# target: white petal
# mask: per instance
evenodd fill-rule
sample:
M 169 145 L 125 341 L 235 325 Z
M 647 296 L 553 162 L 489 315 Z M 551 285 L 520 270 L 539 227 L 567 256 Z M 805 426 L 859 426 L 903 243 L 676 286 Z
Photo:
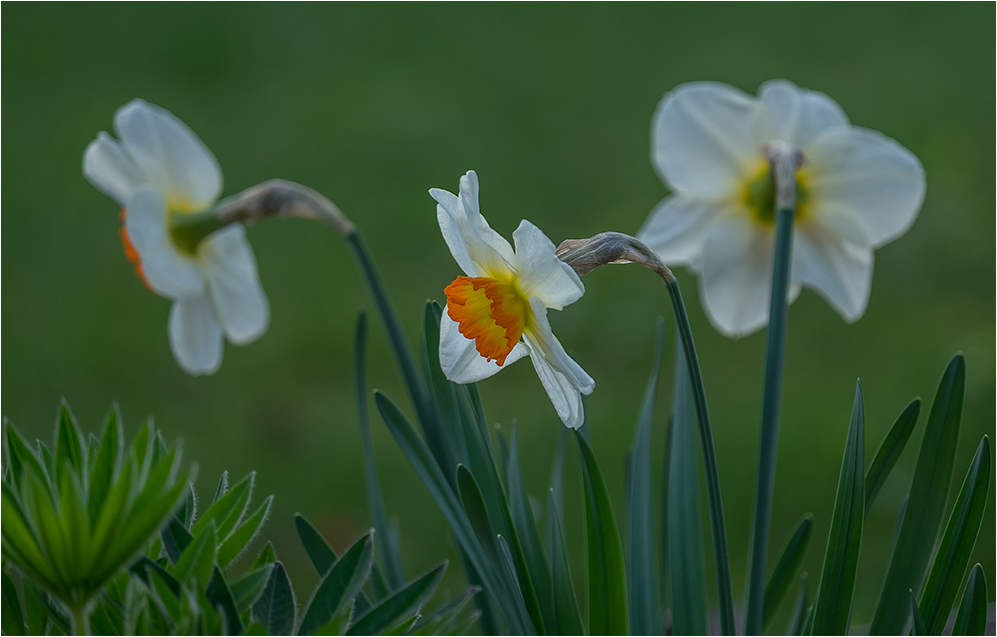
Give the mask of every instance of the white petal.
M 490 361 L 477 352 L 474 341 L 463 336 L 459 331 L 458 324 L 450 318 L 445 309 L 441 319 L 440 349 L 439 354 L 442 370 L 448 379 L 455 383 L 464 384 L 477 382 L 493 375 L 529 353 L 528 348 L 522 343 L 517 344 L 507 357 L 503 365 L 499 366 L 494 360 Z
M 700 254 L 708 232 L 718 218 L 738 213 L 736 203 L 729 199 L 721 200 L 694 198 L 678 195 L 673 195 L 666 198 L 656 206 L 638 233 L 636 237 L 651 247 L 666 264 L 673 265 L 690 264 Z
M 793 278 L 816 290 L 849 322 L 854 322 L 864 314 L 869 299 L 873 268 L 873 253 L 871 248 L 852 244 L 826 231 L 822 232 L 814 226 L 797 229 L 794 237 Z
M 925 192 L 925 174 L 920 162 L 911 152 L 893 140 L 874 131 L 851 127 L 830 130 L 818 136 L 805 152 L 809 165 L 804 167 L 807 192 L 813 214 L 819 219 L 826 215 L 852 215 L 855 222 L 865 229 L 868 246 L 878 247 L 903 235 L 914 222 L 922 204 Z
M 145 280 L 154 291 L 163 296 L 175 299 L 202 295 L 204 291 L 203 277 L 195 261 L 178 250 L 170 240 L 168 227 L 166 206 L 163 194 L 155 187 L 146 185 L 138 188 L 134 191 L 126 206 L 125 228 L 131 242 L 139 255 Z
M 83 168 L 84 175 L 93 185 L 116 201 L 120 206 L 125 206 L 132 192 L 143 183 L 143 179 L 130 157 L 125 153 L 120 144 L 106 133 L 100 132 L 96 140 L 89 144 L 85 152 Z
M 728 85 L 709 82 L 698 82 L 680 86 L 665 96 L 655 113 L 652 123 L 652 160 L 664 181 L 681 194 L 711 198 L 723 198 L 731 195 L 739 188 L 742 180 L 756 170 L 760 162 L 764 160 L 760 144 L 771 140 L 771 130 L 766 111 L 758 100 Z
M 114 118 L 115 127 L 126 151 L 149 180 L 161 187 L 171 205 L 187 207 L 191 211 L 201 210 L 211 206 L 222 190 L 222 174 L 215 158 L 204 144 L 184 123 L 167 111 L 137 98 L 119 109 Z
M 169 338 L 172 351 L 180 367 L 192 375 L 212 374 L 221 366 L 223 341 L 221 330 L 214 316 L 210 302 L 207 297 L 203 296 L 177 300 L 173 304 L 169 318 Z
M 770 111 L 775 137 L 803 150 L 818 133 L 835 126 L 848 125 L 848 118 L 838 104 L 825 94 L 801 88 L 786 80 L 775 80 L 764 83 L 760 89 L 759 96 Z
M 211 235 L 200 244 L 199 252 L 207 282 L 208 291 L 217 317 L 229 341 L 237 345 L 242 345 L 254 341 L 266 331 L 270 316 L 268 300 L 259 281 L 255 257 L 245 235 L 245 229 L 239 224 L 233 224 Z
M 727 336 L 738 337 L 752 333 L 767 324 L 771 291 L 771 284 L 773 231 L 758 224 L 744 215 L 717 222 L 707 236 L 700 261 L 701 272 L 700 285 L 703 302 L 708 316 L 715 327 Z
M 537 373 L 559 416 L 567 427 L 576 429 L 584 423 L 584 417 L 581 394 L 591 394 L 596 383 L 576 362 L 567 355 L 563 347 L 553 334 L 547 316 L 547 310 L 542 300 L 532 297 L 530 302 L 534 315 L 531 329 L 524 333 L 524 339 L 530 350 L 530 355 Z
M 522 220 L 519 226 L 513 234 L 516 256 L 519 268 L 516 284 L 521 293 L 528 297 L 539 297 L 547 307 L 558 310 L 578 300 L 584 293 L 584 286 L 576 272 L 556 256 L 554 243 L 537 227 L 527 220 Z
M 470 170 L 461 180 L 460 197 L 439 189 L 433 189 L 429 192 L 438 203 L 437 214 L 442 233 L 455 259 L 467 275 L 472 277 L 506 275 L 514 270 L 515 257 L 511 244 L 491 228 L 479 212 L 477 199 L 478 185 L 476 174 Z

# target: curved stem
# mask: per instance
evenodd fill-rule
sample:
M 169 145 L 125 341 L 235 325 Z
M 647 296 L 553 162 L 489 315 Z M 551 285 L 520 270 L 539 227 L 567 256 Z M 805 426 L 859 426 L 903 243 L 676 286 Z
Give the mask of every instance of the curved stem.
M 756 505 L 754 510 L 747 596 L 745 634 L 761 634 L 764 611 L 765 581 L 775 475 L 784 357 L 788 319 L 788 292 L 791 264 L 793 225 L 796 207 L 791 204 L 779 208 L 776 214 L 776 235 L 763 396 Z

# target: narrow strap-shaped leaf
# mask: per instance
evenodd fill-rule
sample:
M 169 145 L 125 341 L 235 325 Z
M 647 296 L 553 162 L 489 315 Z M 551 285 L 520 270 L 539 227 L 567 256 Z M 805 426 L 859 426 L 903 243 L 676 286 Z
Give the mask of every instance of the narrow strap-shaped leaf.
M 220 609 L 225 620 L 226 634 L 231 635 L 241 635 L 244 629 L 236 603 L 232 592 L 221 569 L 215 566 L 208 584 L 205 589 L 205 595 L 216 609 Z
M 0 575 L 2 582 L 0 586 L 0 593 L 2 593 L 2 612 L 0 612 L 0 624 L 5 635 L 26 635 L 26 628 L 19 598 L 16 589 L 5 570 Z
M 585 497 L 588 568 L 588 633 L 592 635 L 629 635 L 629 620 L 626 577 L 622 547 L 611 502 L 603 477 L 591 448 L 582 435 L 576 433 L 575 437 L 581 453 Z
M 985 576 L 981 565 L 977 563 L 972 569 L 968 578 L 953 628 L 952 635 L 986 635 L 988 606 Z
M 576 595 L 572 581 L 568 560 L 568 550 L 562 528 L 560 511 L 555 500 L 554 490 L 551 488 L 548 501 L 549 520 L 551 527 L 551 540 L 550 547 L 552 571 L 552 582 L 558 635 L 584 635 L 584 629 Z
M 698 462 L 695 413 L 689 378 L 682 345 L 680 342 L 676 347 L 672 427 L 670 452 L 667 505 L 668 541 L 672 604 L 672 622 L 676 634 L 698 635 L 707 633 L 709 611 L 701 507 L 700 475 Z
M 984 436 L 979 445 L 961 488 L 938 549 L 919 604 L 929 634 L 940 634 L 954 603 L 964 576 L 982 524 L 990 480 L 990 453 L 989 438 Z
M 296 531 L 308 557 L 320 578 L 324 576 L 338 559 L 337 555 L 325 539 L 305 517 L 300 514 L 295 514 L 294 519 Z
M 925 625 L 925 623 L 919 610 L 917 602 L 915 597 L 913 591 L 909 591 L 909 605 L 912 622 L 911 635 L 918 636 L 925 636 L 929 634 Z
M 805 622 L 809 604 L 808 578 L 805 571 L 800 578 L 800 585 L 789 622 L 786 629 L 785 634 L 795 636 L 802 635 L 803 628 Z
M 428 382 L 428 398 L 433 409 L 433 417 L 431 421 L 423 424 L 424 435 L 427 443 L 450 482 L 455 485 L 455 468 L 458 463 L 467 461 L 463 442 L 457 439 L 463 435 L 457 419 L 456 392 L 442 370 L 439 359 L 440 323 L 441 307 L 433 301 L 427 301 L 424 307 L 422 337 L 420 341 L 423 373 Z
M 447 567 L 447 561 L 443 563 L 421 576 L 386 599 L 368 612 L 347 630 L 347 635 L 373 635 L 382 634 L 418 613 L 419 609 L 434 593 Z
M 462 505 L 475 534 L 482 546 L 494 560 L 498 557 L 494 534 L 489 520 L 480 489 L 474 476 L 466 466 L 458 464 L 457 471 L 458 486 Z
M 354 370 L 359 422 L 363 451 L 365 481 L 367 501 L 376 533 L 376 540 L 380 548 L 381 559 L 391 589 L 396 590 L 404 584 L 404 576 L 399 555 L 391 541 L 388 531 L 388 522 L 378 478 L 372 438 L 370 430 L 366 376 L 367 321 L 365 312 L 359 312 L 354 342 Z
M 638 415 L 631 453 L 632 461 L 627 496 L 628 565 L 630 605 L 630 622 L 632 635 L 656 635 L 663 631 L 663 622 L 660 612 L 658 558 L 657 554 L 654 512 L 654 495 L 651 450 L 654 401 L 657 390 L 664 336 L 664 321 L 659 318 L 652 366 Z
M 814 613 L 813 633 L 821 635 L 847 634 L 851 615 L 852 602 L 859 557 L 865 505 L 864 411 L 861 384 L 857 383 L 850 424 L 845 446 L 822 573 Z
M 907 597 L 909 590 L 920 590 L 932 554 L 938 538 L 952 477 L 965 391 L 965 359 L 961 353 L 954 356 L 944 373 L 932 405 L 925 429 L 903 520 L 894 550 L 891 554 L 886 576 L 870 628 L 870 634 L 897 634 L 902 631 L 909 615 Z
M 902 412 L 882 442 L 866 475 L 866 501 L 865 508 L 867 514 L 879 492 L 903 451 L 916 425 L 921 407 L 921 402 L 920 398 L 915 398 Z
M 272 495 L 267 497 L 257 510 L 226 539 L 219 548 L 217 559 L 219 566 L 225 568 L 235 561 L 237 557 L 244 553 L 265 522 L 269 514 L 273 499 Z
M 551 473 L 549 483 L 549 501 L 553 502 L 558 511 L 563 510 L 563 503 L 564 461 L 566 452 L 568 436 L 568 428 L 560 428 L 557 445 L 551 468 Z M 548 507 L 545 528 L 548 549 L 550 551 L 552 526 L 551 520 L 552 512 Z
M 296 604 L 292 586 L 281 562 L 277 561 L 273 565 L 267 583 L 259 597 L 252 607 L 251 614 L 252 620 L 263 625 L 269 635 L 291 635 L 294 627 L 296 615 Z
M 353 599 L 369 575 L 373 561 L 374 530 L 372 530 L 352 544 L 320 582 L 306 608 L 299 630 L 299 635 L 310 635 L 342 612 Z
M 808 548 L 812 535 L 814 520 L 813 513 L 805 513 L 797 523 L 791 532 L 784 545 L 778 562 L 769 579 L 766 589 L 763 629 L 767 628 L 779 605 L 794 579 Z
M 95 456 L 93 468 L 90 474 L 88 497 L 88 510 L 91 523 L 95 525 L 101 508 L 111 487 L 112 481 L 119 468 L 122 449 L 122 426 L 116 405 L 109 414 Z

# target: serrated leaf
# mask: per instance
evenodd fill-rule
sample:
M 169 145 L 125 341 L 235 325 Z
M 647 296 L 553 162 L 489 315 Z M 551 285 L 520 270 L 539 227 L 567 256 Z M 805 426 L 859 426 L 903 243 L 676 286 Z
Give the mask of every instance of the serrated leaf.
M 779 605 L 793 581 L 807 551 L 812 535 L 814 520 L 812 513 L 806 513 L 796 524 L 787 539 L 780 554 L 779 560 L 768 581 L 765 592 L 763 620 L 763 629 L 767 628 Z
M 626 491 L 627 499 L 628 564 L 631 630 L 633 635 L 656 635 L 663 631 L 663 622 L 660 612 L 658 560 L 654 517 L 651 448 L 651 434 L 655 395 L 657 391 L 662 349 L 664 340 L 664 321 L 659 318 L 657 325 L 657 335 L 652 366 L 638 415 L 631 453 L 632 462 Z
M 250 501 L 256 476 L 256 472 L 251 472 L 209 507 L 191 530 L 192 535 L 197 536 L 204 531 L 209 523 L 213 521 L 216 526 L 217 537 L 223 540 L 227 538 L 244 516 Z
M 707 633 L 709 612 L 706 573 L 704 538 L 701 508 L 700 474 L 697 447 L 695 407 L 683 348 L 680 342 L 676 347 L 672 421 L 668 463 L 669 473 L 667 484 L 667 526 L 668 560 L 670 567 L 672 622 L 676 634 L 697 635 Z
M 909 613 L 907 596 L 910 590 L 920 590 L 939 532 L 951 482 L 962 413 L 965 388 L 965 359 L 958 353 L 949 364 L 938 388 L 926 425 L 903 520 L 895 547 L 891 555 L 885 580 L 870 628 L 870 634 L 897 634 L 903 629 Z
M 866 475 L 866 500 L 865 509 L 867 514 L 879 492 L 903 451 L 916 425 L 920 410 L 921 402 L 919 398 L 915 398 L 902 412 L 881 444 Z
M 919 604 L 929 634 L 940 634 L 949 615 L 970 560 L 983 520 L 990 480 L 990 455 L 989 438 L 984 435 L 978 447 L 957 498 L 938 549 Z
M 212 505 L 218 502 L 229 490 L 229 472 L 226 470 L 221 473 L 212 501 Z
M 261 594 L 252 607 L 251 615 L 252 620 L 262 625 L 270 635 L 290 635 L 294 627 L 296 616 L 296 604 L 291 583 L 281 562 L 277 561 L 273 563 L 268 580 Z
M 347 631 L 347 635 L 375 635 L 384 633 L 417 613 L 422 606 L 434 593 L 446 569 L 447 562 L 444 562 L 396 592 L 379 604 L 358 620 Z
M 860 548 L 865 506 L 864 411 L 861 384 L 857 383 L 850 424 L 847 436 L 822 572 L 814 611 L 813 632 L 820 635 L 847 634 L 851 615 L 852 602 Z
M 581 453 L 585 495 L 587 552 L 588 558 L 588 633 L 594 635 L 629 635 L 626 576 L 622 548 L 608 491 L 592 450 L 582 436 L 576 432 L 575 437 Z
M 968 578 L 953 628 L 952 635 L 986 635 L 988 606 L 985 578 L 982 566 L 978 562 L 972 569 Z
M 268 517 L 273 499 L 272 495 L 266 498 L 259 508 L 226 539 L 219 548 L 217 559 L 219 566 L 225 568 L 235 561 L 237 557 L 246 551 L 249 545 L 256 536 Z
M 348 607 L 369 575 L 373 561 L 373 530 L 360 538 L 347 550 L 322 579 L 308 604 L 299 629 L 299 635 L 309 635 L 326 624 Z

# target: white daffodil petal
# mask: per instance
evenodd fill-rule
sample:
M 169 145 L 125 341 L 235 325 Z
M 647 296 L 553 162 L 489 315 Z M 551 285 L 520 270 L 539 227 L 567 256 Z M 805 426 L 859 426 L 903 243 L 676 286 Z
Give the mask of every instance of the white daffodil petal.
M 925 193 L 925 175 L 921 164 L 911 152 L 895 141 L 874 131 L 852 127 L 829 130 L 818 136 L 805 151 L 808 163 L 804 169 L 807 182 L 807 191 L 814 216 L 819 219 L 825 214 L 852 214 L 857 222 L 866 229 L 869 245 L 878 247 L 904 234 L 913 223 L 920 209 Z
M 864 314 L 869 299 L 873 269 L 873 253 L 871 248 L 852 244 L 830 233 L 814 227 L 797 230 L 794 236 L 793 269 L 793 278 L 816 290 L 849 322 L 854 322 Z
M 472 170 L 460 179 L 460 197 L 439 189 L 433 189 L 429 192 L 438 203 L 437 215 L 443 236 L 455 259 L 467 275 L 473 277 L 506 275 L 514 271 L 515 255 L 510 243 L 491 228 L 478 210 L 477 196 L 478 186 L 476 175 Z
M 760 146 L 771 139 L 767 114 L 758 100 L 728 85 L 709 82 L 698 82 L 679 86 L 663 98 L 652 120 L 652 160 L 665 182 L 681 194 L 711 198 L 721 198 L 731 195 L 739 188 L 744 177 L 751 173 L 764 158 Z
M 773 231 L 758 225 L 745 215 L 717 222 L 707 236 L 699 264 L 701 268 L 701 292 L 707 315 L 716 328 L 727 336 L 738 337 L 755 332 L 767 323 L 771 290 Z
M 568 356 L 563 347 L 553 334 L 547 316 L 547 309 L 539 298 L 534 297 L 529 300 L 534 315 L 531 328 L 524 332 L 524 339 L 530 350 L 530 355 L 536 371 L 558 414 L 566 426 L 575 430 L 584 423 L 584 417 L 581 398 L 582 394 L 591 394 L 595 386 L 594 380 L 584 371 L 579 364 Z
M 437 216 L 443 237 L 449 248 L 453 257 L 465 274 L 472 277 L 482 276 L 484 273 L 476 262 L 472 260 L 468 252 L 468 247 L 459 228 L 459 217 L 461 213 L 457 196 L 447 191 L 433 188 L 428 192 L 438 202 L 437 211 Z
M 145 181 L 131 159 L 124 151 L 118 142 L 102 131 L 96 139 L 88 145 L 84 156 L 83 171 L 85 176 L 94 186 L 113 199 L 121 206 L 125 206 L 132 192 Z
M 127 152 L 149 180 L 161 186 L 171 206 L 185 207 L 193 211 L 208 208 L 218 197 L 222 188 L 222 175 L 216 159 L 204 144 L 184 123 L 167 111 L 137 98 L 119 109 L 114 118 L 115 128 Z
M 202 242 L 198 252 L 207 281 L 208 292 L 217 318 L 229 341 L 237 345 L 247 344 L 259 338 L 266 330 L 269 323 L 270 313 L 268 300 L 259 280 L 256 262 L 252 249 L 246 238 L 245 229 L 239 224 L 233 224 L 211 235 Z
M 835 126 L 848 125 L 848 118 L 838 104 L 825 94 L 801 88 L 786 80 L 773 80 L 762 84 L 758 95 L 771 112 L 771 118 L 775 137 L 790 144 L 799 149 L 804 149 L 818 133 Z
M 439 354 L 442 371 L 450 381 L 461 384 L 477 382 L 493 375 L 529 353 L 528 347 L 521 343 L 517 344 L 507 357 L 503 365 L 499 366 L 495 361 L 489 361 L 478 353 L 474 341 L 463 336 L 459 331 L 458 324 L 450 318 L 445 309 L 441 319 L 440 349 Z
M 133 192 L 126 206 L 125 229 L 132 244 L 140 258 L 144 279 L 155 292 L 168 298 L 177 299 L 202 295 L 204 291 L 203 277 L 195 261 L 190 257 L 179 252 L 170 240 L 165 199 L 161 191 L 152 186 L 141 186 Z
M 666 198 L 656 206 L 638 233 L 637 238 L 652 248 L 667 265 L 682 265 L 691 264 L 701 252 L 707 233 L 717 219 L 737 213 L 737 203 L 732 199 L 720 200 L 687 197 L 680 195 L 673 195 Z
M 527 297 L 539 297 L 547 307 L 558 310 L 578 300 L 584 293 L 584 286 L 576 272 L 556 256 L 554 244 L 550 240 L 538 227 L 524 219 L 513 234 L 519 270 L 516 285 L 520 292 Z
M 196 297 L 174 301 L 170 312 L 168 330 L 171 349 L 175 358 L 182 369 L 192 375 L 213 374 L 220 366 L 222 358 L 223 342 L 221 329 L 214 316 L 210 301 L 204 295 Z

